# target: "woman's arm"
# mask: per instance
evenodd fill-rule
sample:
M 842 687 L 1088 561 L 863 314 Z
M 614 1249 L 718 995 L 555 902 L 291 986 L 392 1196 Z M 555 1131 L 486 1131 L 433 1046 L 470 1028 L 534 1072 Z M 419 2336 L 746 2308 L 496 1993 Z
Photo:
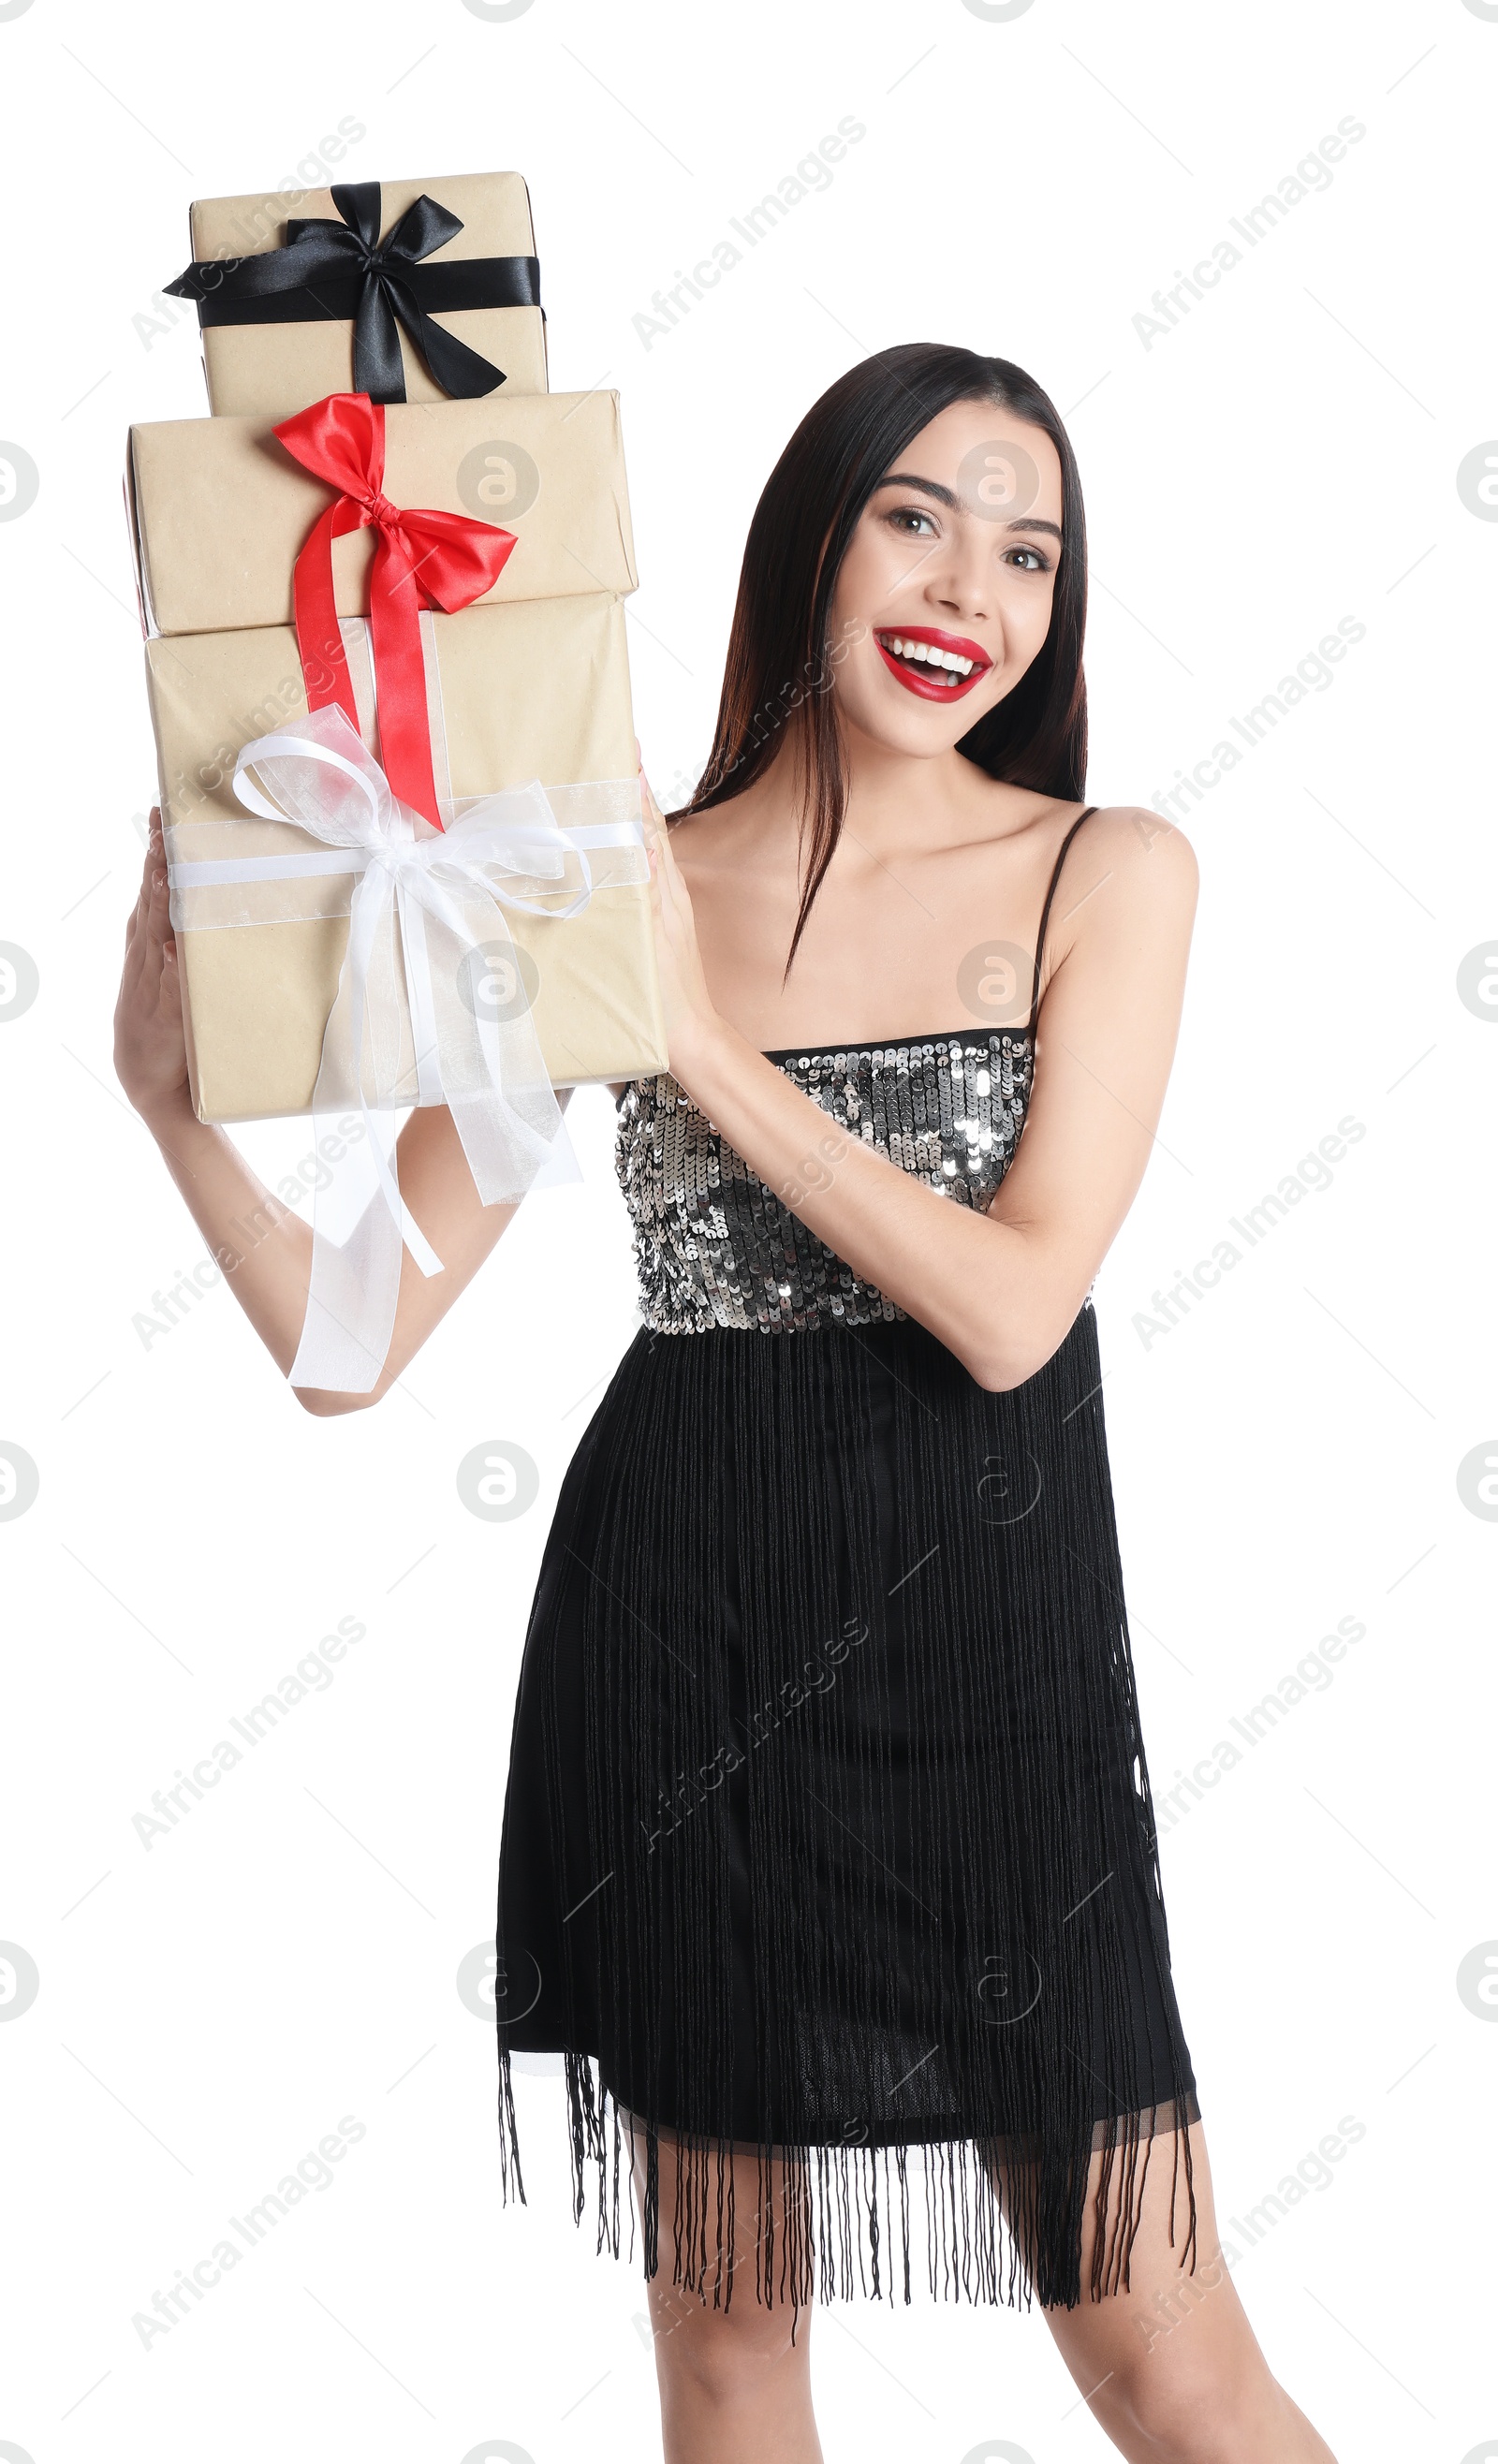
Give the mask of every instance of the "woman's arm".
M 232 1291 L 282 1373 L 289 1373 L 300 1339 L 310 1283 L 312 1234 L 308 1225 L 266 1189 L 223 1131 L 198 1122 L 189 1096 L 175 938 L 171 932 L 159 815 L 154 811 L 140 894 L 127 925 L 124 963 L 115 1023 L 115 1066 L 123 1090 L 157 1140 L 167 1166 Z M 377 1383 L 367 1395 L 295 1388 L 298 1402 L 316 1416 L 334 1416 L 369 1406 L 387 1391 L 489 1255 L 517 1210 L 514 1205 L 481 1206 L 451 1114 L 445 1107 L 413 1111 L 397 1143 L 399 1182 L 407 1206 L 444 1264 L 441 1273 L 425 1278 L 405 1250 L 390 1352 Z
M 845 1132 L 718 1015 L 706 993 L 686 889 L 662 828 L 655 861 L 672 1071 L 726 1139 L 799 1218 L 855 1270 L 934 1332 L 991 1392 L 1018 1386 L 1050 1357 L 1071 1324 L 1140 1184 L 1159 1117 L 1179 1028 L 1199 874 L 1188 840 L 1156 815 L 1116 808 L 1093 817 L 1079 837 L 1065 874 L 1071 929 L 1055 928 L 1060 957 L 1044 1001 L 1031 1105 L 1017 1156 L 987 1214 L 952 1203 Z

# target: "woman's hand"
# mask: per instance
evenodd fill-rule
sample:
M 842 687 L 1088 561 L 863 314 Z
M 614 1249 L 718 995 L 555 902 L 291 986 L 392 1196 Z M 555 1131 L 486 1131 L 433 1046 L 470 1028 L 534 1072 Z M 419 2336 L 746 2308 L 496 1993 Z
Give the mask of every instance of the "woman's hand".
M 722 1022 L 709 995 L 703 971 L 690 895 L 671 847 L 667 825 L 641 765 L 642 806 L 651 875 L 651 903 L 654 915 L 657 962 L 671 1069 L 686 1085 L 697 1055 Z
M 118 1079 L 130 1103 L 145 1120 L 191 1110 L 177 952 L 171 926 L 160 811 L 153 809 L 139 897 L 127 922 L 124 959 L 115 1019 L 115 1064 Z

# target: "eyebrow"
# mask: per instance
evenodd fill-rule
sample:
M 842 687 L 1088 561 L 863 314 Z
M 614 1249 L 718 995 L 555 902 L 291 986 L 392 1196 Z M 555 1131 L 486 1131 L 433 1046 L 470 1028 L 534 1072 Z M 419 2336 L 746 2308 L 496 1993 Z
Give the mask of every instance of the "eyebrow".
M 877 483 L 880 488 L 898 486 L 916 489 L 926 494 L 950 510 L 960 510 L 960 501 L 956 493 L 944 485 L 912 473 L 893 473 Z M 1064 541 L 1061 527 L 1044 517 L 1021 517 L 1005 525 L 1006 530 L 1035 532 L 1051 536 L 1059 542 Z

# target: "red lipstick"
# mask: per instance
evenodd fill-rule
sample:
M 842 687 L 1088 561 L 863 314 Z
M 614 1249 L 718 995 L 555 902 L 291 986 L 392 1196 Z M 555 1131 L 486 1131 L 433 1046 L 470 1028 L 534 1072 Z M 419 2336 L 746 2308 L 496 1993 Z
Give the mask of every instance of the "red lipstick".
M 927 626 L 875 627 L 874 640 L 886 666 L 903 687 L 919 697 L 951 703 L 960 699 L 990 671 L 994 661 L 976 641 Z M 966 668 L 946 664 L 950 660 L 971 663 Z

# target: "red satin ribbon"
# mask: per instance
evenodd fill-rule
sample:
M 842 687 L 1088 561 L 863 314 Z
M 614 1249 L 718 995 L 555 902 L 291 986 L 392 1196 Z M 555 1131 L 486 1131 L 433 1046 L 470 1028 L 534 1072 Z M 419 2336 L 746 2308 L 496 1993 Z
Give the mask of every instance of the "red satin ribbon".
M 333 394 L 275 427 L 274 432 L 298 463 L 341 493 L 313 526 L 297 561 L 293 579 L 296 628 L 310 709 L 339 705 L 357 731 L 359 718 L 336 605 L 332 560 L 333 539 L 365 525 L 378 533 L 369 584 L 369 617 L 383 765 L 394 794 L 440 827 L 430 747 L 426 676 L 419 620 L 423 605 L 454 613 L 490 589 L 517 541 L 514 533 L 441 510 L 399 509 L 384 494 L 386 408 L 362 393 Z

